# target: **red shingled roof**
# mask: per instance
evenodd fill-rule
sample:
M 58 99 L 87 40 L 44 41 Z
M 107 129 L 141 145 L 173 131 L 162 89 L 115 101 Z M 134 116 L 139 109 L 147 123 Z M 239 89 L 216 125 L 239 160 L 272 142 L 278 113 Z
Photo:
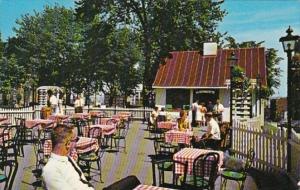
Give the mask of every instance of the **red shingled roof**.
M 250 78 L 255 79 L 259 73 L 262 78 L 262 85 L 266 85 L 266 65 L 265 52 L 264 48 L 243 48 L 239 49 L 219 49 L 216 56 L 204 56 L 200 55 L 199 51 L 181 51 L 171 52 L 172 58 L 166 58 L 166 64 L 160 66 L 157 72 L 155 80 L 153 84 L 153 88 L 226 88 L 225 81 L 230 78 L 230 62 L 228 59 L 233 51 L 235 52 L 238 59 L 237 64 L 244 69 L 247 77 Z

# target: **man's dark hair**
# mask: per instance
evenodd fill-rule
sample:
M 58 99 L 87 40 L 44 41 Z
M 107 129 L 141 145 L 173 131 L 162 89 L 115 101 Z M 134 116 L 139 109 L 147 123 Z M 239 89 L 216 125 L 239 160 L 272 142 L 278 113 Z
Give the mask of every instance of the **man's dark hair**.
M 64 124 L 58 124 L 53 130 L 51 135 L 52 145 L 53 149 L 57 144 L 67 142 L 65 141 L 71 140 L 73 132 L 71 127 Z
M 53 95 L 53 92 L 50 88 L 47 92 L 47 93 L 49 96 Z

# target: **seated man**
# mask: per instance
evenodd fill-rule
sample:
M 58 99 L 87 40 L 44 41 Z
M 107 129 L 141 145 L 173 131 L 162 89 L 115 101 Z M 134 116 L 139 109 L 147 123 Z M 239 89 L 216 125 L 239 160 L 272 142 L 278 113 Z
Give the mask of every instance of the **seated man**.
M 221 139 L 220 135 L 220 131 L 218 123 L 213 119 L 213 116 L 211 112 L 209 112 L 205 114 L 206 119 L 208 128 L 207 127 L 207 131 L 199 140 L 197 137 L 193 137 L 191 142 L 194 148 L 206 148 L 217 149 L 219 148 L 219 144 Z
M 53 147 L 51 155 L 49 160 L 43 169 L 42 175 L 48 190 L 58 190 L 62 189 L 67 190 L 92 190 L 94 189 L 89 183 L 86 179 L 81 170 L 74 160 L 68 156 L 72 139 L 74 135 L 73 134 L 72 129 L 65 125 L 58 124 L 60 125 L 53 129 L 52 138 L 52 143 Z

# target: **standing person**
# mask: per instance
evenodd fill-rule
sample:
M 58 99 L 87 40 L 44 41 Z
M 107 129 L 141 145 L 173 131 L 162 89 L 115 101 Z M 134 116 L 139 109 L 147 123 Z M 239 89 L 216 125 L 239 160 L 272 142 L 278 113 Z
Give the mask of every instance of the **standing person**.
M 207 111 L 207 108 L 205 107 L 205 103 L 203 102 L 202 101 L 199 107 L 200 117 L 200 126 L 204 126 L 205 124 L 205 115 Z
M 197 126 L 196 118 L 197 116 L 198 104 L 198 100 L 196 100 L 192 105 L 192 121 L 191 125 L 194 127 Z
M 75 113 L 83 113 L 83 108 L 82 105 L 83 107 L 83 102 L 79 96 L 78 94 L 74 103 L 75 111 Z
M 68 126 L 59 124 L 56 128 L 54 128 L 51 136 L 53 148 L 49 159 L 47 163 L 43 169 L 42 175 L 46 185 L 46 189 L 51 190 L 69 189 L 70 190 L 92 190 L 94 189 L 86 179 L 83 173 L 80 168 L 72 158 L 68 157 L 71 147 L 71 143 L 74 136 L 72 129 Z
M 213 106 L 212 101 L 208 101 L 207 108 L 207 112 L 213 112 L 214 104 Z
M 62 115 L 64 114 L 63 110 L 64 112 L 63 107 L 63 96 L 64 96 L 62 92 L 59 92 L 58 107 L 58 114 Z
M 222 122 L 222 114 L 224 110 L 224 106 L 221 104 L 219 99 L 217 99 L 216 104 L 214 107 L 213 112 L 214 110 L 214 112 L 217 116 L 218 122 Z
M 48 93 L 50 105 L 52 110 L 52 114 L 56 114 L 57 113 L 58 101 L 57 97 L 54 95 L 52 90 L 48 90 L 47 94 Z

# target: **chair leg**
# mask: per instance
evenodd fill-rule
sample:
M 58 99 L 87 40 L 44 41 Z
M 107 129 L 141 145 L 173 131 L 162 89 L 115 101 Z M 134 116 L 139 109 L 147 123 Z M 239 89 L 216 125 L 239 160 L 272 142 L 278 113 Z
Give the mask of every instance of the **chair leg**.
M 153 184 L 151 185 L 156 186 L 156 180 L 155 169 L 155 165 L 154 161 L 150 162 L 152 163 L 152 170 Z

